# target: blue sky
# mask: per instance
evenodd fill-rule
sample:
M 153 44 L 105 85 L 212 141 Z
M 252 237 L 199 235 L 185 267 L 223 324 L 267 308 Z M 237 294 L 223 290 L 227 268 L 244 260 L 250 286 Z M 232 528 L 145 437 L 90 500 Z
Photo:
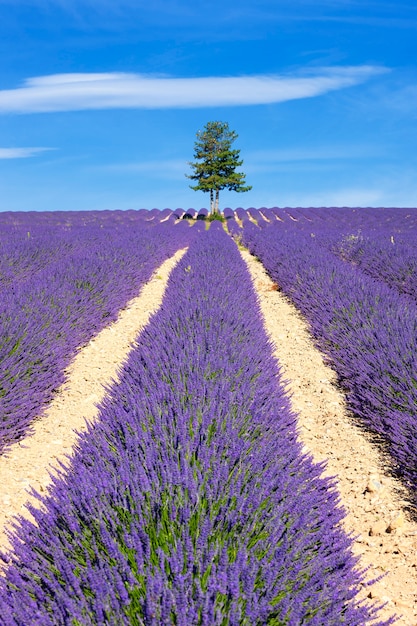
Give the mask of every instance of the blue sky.
M 117 0 L 0 0 L 0 210 L 68 210 L 208 207 L 208 194 L 191 190 L 187 177 L 197 131 L 211 120 L 225 121 L 239 134 L 234 146 L 240 150 L 247 183 L 254 187 L 249 193 L 220 192 L 220 207 L 303 206 L 392 206 L 417 207 L 417 5 L 409 1 L 317 0 Z

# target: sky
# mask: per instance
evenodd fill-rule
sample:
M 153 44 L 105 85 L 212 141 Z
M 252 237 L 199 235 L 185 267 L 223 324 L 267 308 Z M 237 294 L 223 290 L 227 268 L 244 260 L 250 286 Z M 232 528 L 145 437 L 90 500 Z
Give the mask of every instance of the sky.
M 0 0 L 0 211 L 29 211 L 191 208 L 209 207 L 209 194 L 189 189 L 196 134 L 210 121 L 225 121 L 238 136 L 232 147 L 239 150 L 246 182 L 253 189 L 244 193 L 220 191 L 220 207 L 382 206 L 417 207 L 417 5 L 409 0 L 385 1 L 341 0 Z

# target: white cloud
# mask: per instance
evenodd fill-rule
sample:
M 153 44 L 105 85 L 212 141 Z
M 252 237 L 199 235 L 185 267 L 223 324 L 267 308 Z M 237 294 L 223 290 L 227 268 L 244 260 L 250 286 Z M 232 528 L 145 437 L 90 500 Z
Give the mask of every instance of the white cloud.
M 289 173 L 316 172 L 327 175 L 335 171 L 341 171 L 353 162 L 362 161 L 379 161 L 386 156 L 386 150 L 367 144 L 336 145 L 331 145 L 299 147 L 279 149 L 269 149 L 246 152 L 244 159 L 244 169 L 247 174 L 258 174 L 265 175 Z
M 172 179 L 178 180 L 178 176 L 184 175 L 188 165 L 186 160 L 176 159 L 162 159 L 160 160 L 151 160 L 144 162 L 134 162 L 111 164 L 96 167 L 93 169 L 96 169 L 119 173 L 133 173 L 144 174 L 151 177 L 167 179 L 174 178 Z
M 0 159 L 11 159 L 26 158 L 34 156 L 38 154 L 46 151 L 51 150 L 51 148 L 37 147 L 32 147 L 10 148 L 0 148 Z
M 249 152 L 246 156 L 245 162 L 251 161 L 255 163 L 269 163 L 273 162 L 278 163 L 306 161 L 344 160 L 349 159 L 376 157 L 381 156 L 381 149 L 363 143 L 363 145 L 328 145 L 313 147 L 299 147 L 284 149 L 269 149 Z
M 21 87 L 14 89 L 0 90 L 0 113 L 30 113 L 98 109 L 131 108 L 195 108 L 217 106 L 236 106 L 275 103 L 318 96 L 331 91 L 356 85 L 389 70 L 374 66 L 322 68 L 307 71 L 302 75 L 263 75 L 228 77 L 175 78 L 126 73 L 79 73 L 44 76 L 27 79 Z

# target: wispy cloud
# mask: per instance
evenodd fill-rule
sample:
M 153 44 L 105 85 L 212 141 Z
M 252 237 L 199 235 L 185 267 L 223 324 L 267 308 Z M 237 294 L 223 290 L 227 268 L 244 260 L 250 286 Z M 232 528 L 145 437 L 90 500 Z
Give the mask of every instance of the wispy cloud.
M 336 90 L 356 85 L 389 70 L 381 66 L 362 66 L 321 68 L 294 75 L 268 75 L 184 78 L 159 77 L 130 73 L 79 73 L 44 76 L 27 79 L 22 86 L 15 89 L 0 90 L 0 113 L 29 113 L 100 109 L 131 108 L 195 108 L 219 106 L 237 106 L 267 104 L 318 96 Z
M 250 160 L 255 163 L 272 162 L 279 163 L 286 162 L 340 160 L 376 157 L 382 156 L 380 146 L 376 147 L 365 144 L 363 145 L 328 145 L 313 147 L 297 147 L 285 149 L 274 149 L 254 151 L 247 154 L 245 161 Z
M 388 108 L 392 109 L 400 113 L 407 114 L 411 114 L 414 119 L 417 115 L 417 113 L 415 104 L 417 99 L 417 81 L 413 84 L 409 84 L 396 89 L 397 88 L 393 88 L 388 92 L 387 90 L 380 98 L 380 102 Z
M 134 162 L 111 164 L 95 167 L 94 169 L 103 170 L 107 172 L 120 173 L 127 173 L 142 174 L 154 178 L 173 179 L 178 180 L 179 176 L 183 176 L 188 166 L 187 160 L 175 159 L 162 159 L 158 160 L 151 160 L 144 162 Z
M 263 174 L 304 171 L 328 172 L 345 168 L 347 164 L 353 161 L 375 159 L 379 160 L 387 155 L 380 146 L 365 145 L 345 145 L 306 147 L 297 147 L 285 149 L 270 149 L 247 152 L 244 158 L 244 168 L 247 173 L 259 173 Z
M 51 148 L 41 147 L 31 147 L 9 148 L 0 148 L 0 159 L 15 159 L 32 157 L 37 155 L 43 152 L 51 150 Z

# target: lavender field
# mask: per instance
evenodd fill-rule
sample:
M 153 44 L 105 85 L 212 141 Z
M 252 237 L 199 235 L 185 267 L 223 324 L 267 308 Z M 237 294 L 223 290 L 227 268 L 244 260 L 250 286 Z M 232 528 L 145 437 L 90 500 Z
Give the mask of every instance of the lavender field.
M 417 212 L 409 209 L 356 210 L 351 209 L 300 210 L 288 211 L 273 210 L 276 220 L 259 229 L 249 219 L 244 222 L 242 240 L 262 262 L 273 279 L 306 317 L 319 347 L 327 357 L 338 375 L 340 384 L 346 392 L 349 406 L 357 421 L 370 431 L 389 454 L 391 471 L 400 478 L 409 490 L 409 496 L 414 508 L 417 503 L 417 435 L 416 426 L 417 398 L 417 273 L 416 240 Z
M 0 621 L 6 625 L 176 624 L 181 625 L 354 625 L 394 623 L 378 619 L 378 607 L 358 598 L 365 574 L 352 551 L 353 538 L 342 529 L 343 510 L 333 480 L 323 477 L 323 467 L 303 451 L 297 435 L 297 421 L 262 321 L 256 294 L 236 243 L 243 244 L 258 257 L 280 290 L 290 297 L 309 322 L 315 341 L 336 371 L 355 421 L 371 432 L 390 454 L 393 472 L 402 480 L 415 504 L 417 437 L 415 432 L 417 380 L 416 348 L 417 300 L 415 239 L 417 211 L 398 209 L 225 209 L 225 223 L 207 223 L 205 210 L 0 214 L 0 317 L 2 330 L 0 352 L 0 450 L 5 454 L 17 441 L 23 441 L 65 378 L 65 368 L 76 352 L 123 308 L 165 259 L 181 248 L 189 249 L 172 273 L 163 303 L 141 335 L 100 409 L 99 420 L 80 436 L 76 449 L 33 514 L 37 524 L 23 518 L 12 533 L 12 552 L 3 555 L 4 576 L 0 577 Z
M 0 454 L 12 443 L 20 440 L 30 429 L 31 421 L 40 414 L 58 387 L 65 379 L 64 370 L 77 350 L 104 326 L 114 320 L 118 312 L 149 278 L 158 265 L 180 247 L 184 247 L 194 234 L 188 228 L 171 229 L 168 224 L 147 222 L 141 214 L 83 214 L 74 212 L 63 214 L 0 214 L 0 321 L 1 333 L 0 356 Z

